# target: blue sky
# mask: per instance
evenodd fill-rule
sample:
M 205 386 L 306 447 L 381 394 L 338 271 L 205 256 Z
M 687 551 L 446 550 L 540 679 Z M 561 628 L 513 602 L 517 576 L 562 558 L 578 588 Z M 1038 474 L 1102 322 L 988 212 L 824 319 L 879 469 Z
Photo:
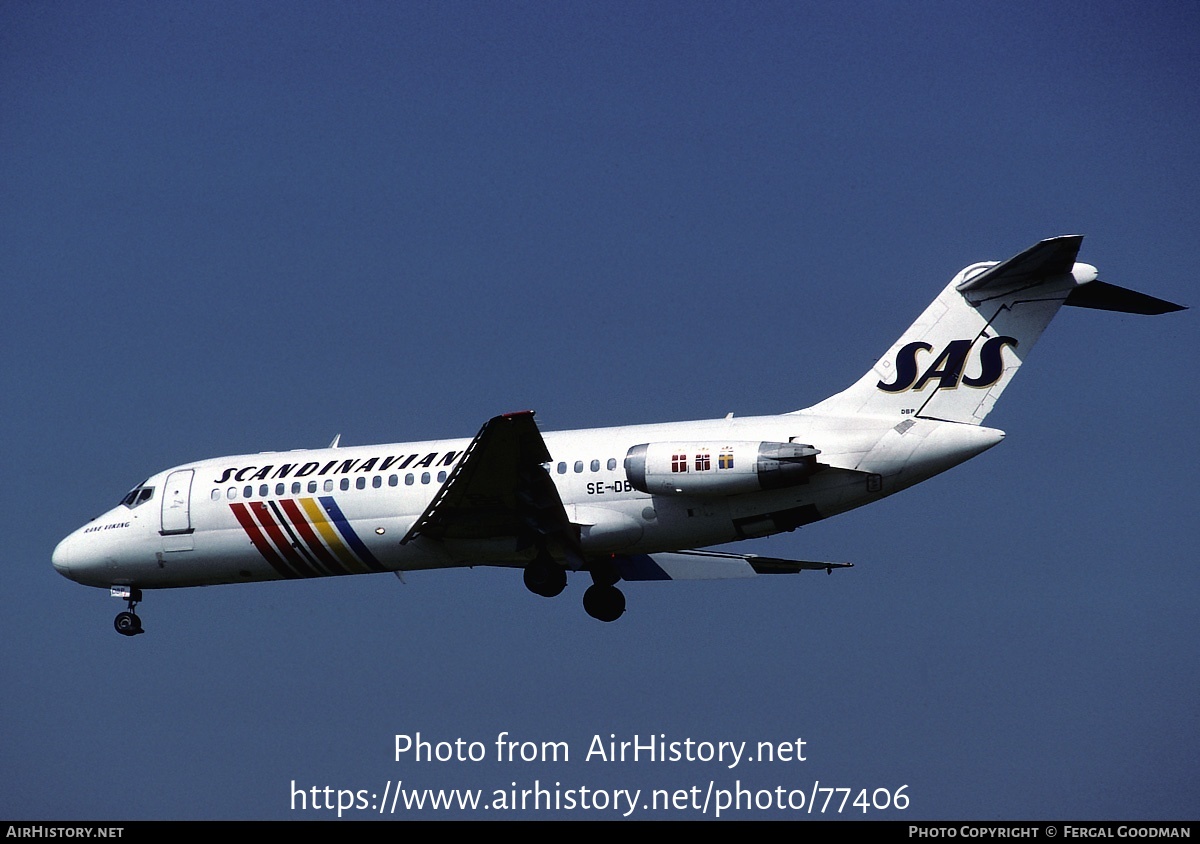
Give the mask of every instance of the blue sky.
M 838 787 L 907 789 L 911 807 L 891 818 L 1196 818 L 1200 694 L 1193 312 L 1153 318 L 1065 309 L 987 422 L 1009 432 L 1000 448 L 892 499 L 741 550 L 857 563 L 851 571 L 727 582 L 629 585 L 627 616 L 607 626 L 581 612 L 582 579 L 553 602 L 528 594 L 516 572 L 481 569 L 153 592 L 139 609 L 149 634 L 128 641 L 111 630 L 118 601 L 61 578 L 49 565 L 54 544 L 150 473 L 198 458 L 265 450 L 470 436 L 493 414 L 532 407 L 545 430 L 786 411 L 813 404 L 859 377 L 963 265 L 1007 257 L 1052 234 L 1086 234 L 1081 256 L 1108 281 L 1195 306 L 1194 251 L 1200 220 L 1198 7 L 1191 3 L 563 3 L 5 3 L 0 10 L 0 270 L 9 299 L 1 315 L 7 610 L 0 624 L 0 817 L 60 819 L 285 819 L 323 815 L 290 811 L 290 784 L 381 791 L 383 784 L 492 790 L 555 781 L 565 788 Z M 805 739 L 807 761 L 727 770 L 711 763 L 584 763 L 593 735 L 754 742 Z M 392 736 L 419 732 L 428 739 L 567 741 L 570 763 L 395 763 Z

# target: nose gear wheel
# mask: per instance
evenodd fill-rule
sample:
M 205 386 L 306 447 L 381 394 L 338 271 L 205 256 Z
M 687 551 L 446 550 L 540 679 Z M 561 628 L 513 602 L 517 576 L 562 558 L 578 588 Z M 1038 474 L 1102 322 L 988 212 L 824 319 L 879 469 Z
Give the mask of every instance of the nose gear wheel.
M 118 614 L 114 620 L 114 626 L 117 632 L 126 636 L 134 636 L 144 632 L 140 618 L 133 612 L 141 598 L 140 589 L 134 588 L 129 591 L 127 602 L 127 610 Z

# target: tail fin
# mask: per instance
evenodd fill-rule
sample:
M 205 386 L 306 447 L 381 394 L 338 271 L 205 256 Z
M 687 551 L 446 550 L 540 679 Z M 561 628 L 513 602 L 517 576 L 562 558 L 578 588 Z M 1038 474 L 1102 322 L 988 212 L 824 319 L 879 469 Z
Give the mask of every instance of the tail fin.
M 1006 261 L 974 264 L 962 270 L 877 363 L 856 384 L 809 409 L 813 412 L 931 418 L 977 425 L 983 421 L 1059 308 L 1064 304 L 1136 313 L 1166 313 L 1183 307 L 1096 280 L 1096 268 L 1075 261 L 1083 236 L 1069 235 L 1044 240 Z

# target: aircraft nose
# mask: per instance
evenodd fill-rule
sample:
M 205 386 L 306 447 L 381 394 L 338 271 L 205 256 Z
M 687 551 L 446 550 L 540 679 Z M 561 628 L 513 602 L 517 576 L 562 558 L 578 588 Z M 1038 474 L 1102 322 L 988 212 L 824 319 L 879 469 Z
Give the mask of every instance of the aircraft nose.
M 78 544 L 75 540 L 74 535 L 70 535 L 59 542 L 52 554 L 52 563 L 56 571 L 69 579 L 73 579 L 71 572 L 72 563 L 77 561 L 78 553 Z
M 52 563 L 56 571 L 73 581 L 94 586 L 98 574 L 103 581 L 104 562 L 88 549 L 84 548 L 83 540 L 78 531 L 71 534 L 58 543 L 52 554 Z

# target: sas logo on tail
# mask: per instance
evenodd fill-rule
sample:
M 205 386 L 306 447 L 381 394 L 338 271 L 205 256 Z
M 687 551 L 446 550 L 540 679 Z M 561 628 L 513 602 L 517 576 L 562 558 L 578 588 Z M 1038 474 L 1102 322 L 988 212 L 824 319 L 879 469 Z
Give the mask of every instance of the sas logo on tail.
M 963 376 L 963 371 L 974 340 L 952 340 L 920 376 L 917 360 L 918 352 L 932 352 L 932 345 L 919 341 L 910 343 L 901 348 L 896 357 L 896 380 L 890 384 L 880 380 L 876 386 L 881 390 L 892 393 L 898 393 L 910 390 L 921 391 L 932 379 L 937 381 L 935 389 L 954 389 L 961 383 L 971 387 L 986 388 L 996 383 L 1003 376 L 1004 368 L 1002 349 L 1006 346 L 1017 347 L 1019 341 L 1009 336 L 997 336 L 987 340 L 979 350 L 980 371 L 978 376 Z

